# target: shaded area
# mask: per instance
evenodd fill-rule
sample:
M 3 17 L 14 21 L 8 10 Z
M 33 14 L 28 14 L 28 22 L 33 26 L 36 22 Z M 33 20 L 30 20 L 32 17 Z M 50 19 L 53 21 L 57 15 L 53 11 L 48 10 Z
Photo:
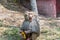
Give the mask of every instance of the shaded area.
M 57 17 L 60 17 L 60 12 L 57 12 Z
M 60 0 L 56 0 L 56 5 L 57 17 L 60 17 Z
M 0 0 L 0 4 L 2 5 L 7 9 L 13 11 L 23 12 L 27 10 L 28 10 L 28 9 L 24 7 L 18 2 L 20 0 L 16 1 L 19 3 L 16 3 L 11 0 L 10 1 L 6 0 Z

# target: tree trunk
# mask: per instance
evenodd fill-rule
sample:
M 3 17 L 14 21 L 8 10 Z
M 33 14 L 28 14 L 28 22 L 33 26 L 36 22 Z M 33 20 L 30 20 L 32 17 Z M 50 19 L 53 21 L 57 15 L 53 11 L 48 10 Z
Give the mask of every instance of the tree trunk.
M 31 6 L 32 7 L 32 11 L 34 11 L 38 16 L 38 12 L 36 0 L 30 0 Z

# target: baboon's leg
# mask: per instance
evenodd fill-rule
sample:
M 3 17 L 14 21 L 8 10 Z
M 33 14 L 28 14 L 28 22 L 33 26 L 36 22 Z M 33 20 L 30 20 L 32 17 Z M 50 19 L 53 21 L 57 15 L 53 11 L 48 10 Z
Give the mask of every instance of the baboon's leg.
M 37 34 L 36 33 L 32 33 L 32 40 L 36 40 L 37 36 Z

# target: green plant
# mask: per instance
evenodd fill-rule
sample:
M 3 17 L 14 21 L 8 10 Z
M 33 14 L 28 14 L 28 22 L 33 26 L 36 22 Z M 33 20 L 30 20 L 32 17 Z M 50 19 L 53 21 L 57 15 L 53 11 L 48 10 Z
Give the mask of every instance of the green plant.
M 14 2 L 17 2 L 17 0 L 14 0 Z
M 1 19 L 0 21 L 0 27 L 4 26 L 3 25 L 3 21 Z
M 17 28 L 11 28 L 7 30 L 2 34 L 5 35 L 8 40 L 20 40 L 21 39 L 19 33 L 19 29 Z
M 56 26 L 57 26 L 57 23 L 56 22 L 52 22 L 48 24 L 50 24 L 50 26 L 53 26 L 51 27 Z
M 55 29 L 60 32 L 60 27 L 56 27 Z

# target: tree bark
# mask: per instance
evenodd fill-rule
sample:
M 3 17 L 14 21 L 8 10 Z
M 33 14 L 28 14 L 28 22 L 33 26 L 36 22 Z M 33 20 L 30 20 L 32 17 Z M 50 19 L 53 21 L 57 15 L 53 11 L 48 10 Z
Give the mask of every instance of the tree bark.
M 30 0 L 31 6 L 32 7 L 32 11 L 34 11 L 38 16 L 38 12 L 36 0 Z

